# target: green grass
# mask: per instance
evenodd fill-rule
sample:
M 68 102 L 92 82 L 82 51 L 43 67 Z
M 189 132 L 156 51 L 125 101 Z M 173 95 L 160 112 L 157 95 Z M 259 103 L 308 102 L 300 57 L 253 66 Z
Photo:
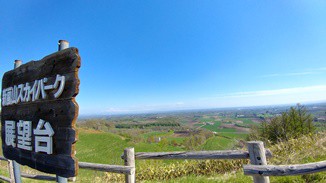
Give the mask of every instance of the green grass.
M 213 122 L 216 120 L 214 118 L 210 118 L 204 117 L 206 118 L 201 118 L 200 121 L 203 122 Z
M 209 138 L 203 146 L 202 144 L 202 149 L 205 150 L 225 150 L 230 148 L 234 145 L 235 141 L 232 139 L 230 139 L 218 136 L 214 136 L 214 137 Z
M 168 144 L 164 145 L 163 145 L 160 143 L 153 143 L 151 144 L 147 143 L 136 143 L 138 144 L 134 144 L 133 146 L 137 152 L 151 152 L 168 151 L 182 151 L 183 149 L 181 147 L 177 146 L 175 147 Z
M 112 164 L 121 163 L 121 159 L 120 156 L 123 152 L 126 147 L 130 146 L 127 141 L 122 139 L 120 136 L 110 133 L 92 133 L 81 131 L 79 134 L 79 139 L 76 144 L 77 152 L 76 156 L 80 161 L 84 161 L 96 163 L 103 163 Z
M 242 118 L 239 120 L 243 121 L 244 124 L 252 125 L 256 125 L 258 124 L 254 122 L 249 118 L 243 118 L 242 120 Z
M 201 128 L 203 128 L 213 131 L 217 131 L 219 126 L 221 125 L 221 122 L 219 121 L 214 122 L 214 125 L 212 125 L 206 124 L 206 125 Z
M 147 143 L 142 143 L 134 144 L 125 140 L 119 136 L 114 134 L 85 130 L 81 130 L 79 134 L 79 140 L 77 143 L 77 156 L 81 162 L 82 161 L 115 165 L 122 165 L 123 161 L 120 157 L 126 147 L 135 147 L 135 152 L 148 151 L 182 151 L 181 147 L 174 147 L 170 145 L 163 146 L 158 143 L 149 144 Z M 318 161 L 322 161 L 326 159 L 326 155 L 325 151 L 326 145 L 326 133 L 324 133 L 310 137 L 304 137 L 284 143 L 280 143 L 276 145 L 269 147 L 273 153 L 273 157 L 268 160 L 268 164 L 293 164 L 314 162 Z M 188 175 L 183 177 L 161 181 L 162 182 L 168 182 L 193 183 L 201 182 L 205 183 L 216 182 L 229 182 L 252 183 L 252 177 L 243 175 L 242 169 L 238 171 L 222 174 L 217 174 L 205 176 L 201 175 Z M 219 136 L 215 136 L 208 139 L 201 149 L 206 150 L 219 150 L 230 149 L 235 142 L 235 139 L 243 139 L 248 134 L 242 133 L 221 132 L 220 134 L 233 139 L 230 139 Z M 278 182 L 282 183 L 291 182 L 297 182 L 301 183 L 308 182 L 326 182 L 326 172 L 300 176 L 270 177 L 271 182 Z M 80 169 L 79 174 L 77 178 L 77 182 L 111 182 L 108 178 L 108 174 L 102 172 Z M 160 166 L 166 164 L 172 163 L 175 161 L 163 160 L 153 160 L 145 161 L 137 160 L 136 165 L 138 168 L 150 165 Z M 6 162 L 0 162 L 0 174 L 3 175 L 8 176 Z M 29 170 L 25 167 L 22 168 L 24 172 L 35 173 L 36 171 Z M 35 180 L 27 179 L 23 179 L 24 182 L 36 182 Z M 169 141 L 180 137 L 167 137 Z M 161 182 L 156 180 L 154 181 L 142 181 L 144 182 Z M 160 134 L 158 133 L 151 133 L 151 135 Z M 36 181 L 39 182 L 46 182 L 44 181 Z
M 218 132 L 237 132 L 237 130 L 233 128 L 218 128 L 218 129 L 214 131 Z
M 183 142 L 186 137 L 167 137 L 167 138 L 169 141 L 170 142 L 174 140 L 179 144 L 183 143 Z
M 194 124 L 194 126 L 198 126 L 196 127 L 201 126 L 204 124 Z
M 159 136 L 163 137 L 161 136 L 165 136 L 173 134 L 173 132 L 166 132 L 152 131 L 154 132 L 149 132 L 142 135 L 144 138 L 147 138 L 151 136 L 159 137 Z
M 231 138 L 238 139 L 245 139 L 248 135 L 248 133 L 241 133 L 227 132 L 220 132 L 219 135 L 224 136 Z

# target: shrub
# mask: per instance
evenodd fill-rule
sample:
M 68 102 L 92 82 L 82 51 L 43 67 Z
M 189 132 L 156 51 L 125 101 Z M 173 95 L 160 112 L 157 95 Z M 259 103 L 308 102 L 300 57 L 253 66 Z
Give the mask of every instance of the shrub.
M 304 135 L 310 134 L 315 132 L 315 128 L 313 124 L 313 119 L 312 115 L 308 113 L 305 107 L 299 104 L 295 107 L 291 107 L 289 111 L 283 113 L 279 116 L 277 116 L 268 121 L 266 120 L 262 123 L 260 127 L 254 127 L 250 135 L 249 134 L 249 139 L 257 140 L 258 139 L 263 140 L 267 140 L 274 144 L 280 141 L 286 141 L 290 139 L 297 138 Z

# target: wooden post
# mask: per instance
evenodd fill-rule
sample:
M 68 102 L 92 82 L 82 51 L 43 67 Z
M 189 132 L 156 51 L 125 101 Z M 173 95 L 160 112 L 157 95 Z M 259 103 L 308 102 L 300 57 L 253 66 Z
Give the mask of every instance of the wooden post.
M 124 162 L 125 160 L 124 165 L 126 166 L 130 166 L 135 167 L 135 157 L 134 148 L 130 147 L 132 148 L 126 148 L 124 151 Z M 125 182 L 128 183 L 135 183 L 136 180 L 135 175 L 135 170 L 131 175 L 125 174 Z
M 58 51 L 60 51 L 64 49 L 69 48 L 69 42 L 64 40 L 59 40 L 58 45 Z M 56 175 L 56 181 L 59 183 L 67 183 L 68 181 L 68 179 L 67 178 Z
M 250 163 L 253 165 L 267 165 L 267 161 L 266 158 L 264 145 L 262 141 L 249 141 L 248 143 L 247 141 L 247 146 L 249 154 L 250 159 Z M 270 183 L 269 178 L 268 176 L 254 175 L 253 177 L 254 183 Z
M 17 183 L 21 183 L 21 176 L 20 163 L 19 165 L 16 161 L 12 161 L 12 164 L 14 176 L 14 182 Z M 20 60 L 15 60 L 14 65 L 14 67 L 15 69 L 21 66 L 22 65 L 22 61 Z
M 13 161 L 12 160 L 8 160 L 8 168 L 10 180 L 10 183 L 17 183 L 15 181 L 14 172 L 13 165 Z

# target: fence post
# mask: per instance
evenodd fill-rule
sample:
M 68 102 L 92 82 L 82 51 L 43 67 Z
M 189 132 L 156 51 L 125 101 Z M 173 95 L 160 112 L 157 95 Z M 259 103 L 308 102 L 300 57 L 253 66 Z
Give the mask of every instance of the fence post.
M 250 159 L 250 163 L 253 165 L 267 165 L 267 161 L 266 158 L 264 145 L 262 141 L 249 141 L 248 143 L 247 141 L 247 146 L 249 154 Z M 269 178 L 268 176 L 254 175 L 253 177 L 254 183 L 270 183 Z
M 12 164 L 14 176 L 14 182 L 17 183 L 21 183 L 21 176 L 20 163 L 19 165 L 16 161 L 12 161 Z M 22 65 L 22 61 L 20 60 L 15 60 L 14 65 L 14 67 L 15 69 Z M 11 176 L 10 178 L 12 178 Z
M 124 149 L 124 165 L 127 166 L 131 166 L 135 167 L 135 157 L 134 148 L 132 147 L 130 148 L 128 148 Z M 126 174 L 125 177 L 125 182 L 128 183 L 135 183 L 136 179 L 135 176 L 135 172 L 134 170 L 133 174 L 130 175 Z
M 13 165 L 13 161 L 12 160 L 8 160 L 8 168 L 10 180 L 10 183 L 15 183 L 15 179 Z
M 69 48 L 69 42 L 64 40 L 59 40 L 58 45 L 58 51 L 60 51 L 64 49 Z M 56 175 L 56 181 L 59 183 L 67 183 L 68 181 L 68 179 L 67 178 Z

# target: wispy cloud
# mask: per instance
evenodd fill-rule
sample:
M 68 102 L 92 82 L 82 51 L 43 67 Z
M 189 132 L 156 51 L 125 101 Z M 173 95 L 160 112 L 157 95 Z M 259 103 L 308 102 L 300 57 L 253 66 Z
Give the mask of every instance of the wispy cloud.
M 218 99 L 225 98 L 240 98 L 259 97 L 269 96 L 286 95 L 305 94 L 315 92 L 313 93 L 320 92 L 326 92 L 326 85 L 316 85 L 314 86 L 299 87 L 287 88 L 280 89 L 264 90 L 251 91 L 241 92 L 236 92 L 224 94 L 220 94 L 215 96 L 215 97 L 203 98 L 199 99 L 202 100 Z
M 298 76 L 311 75 L 324 73 L 326 71 L 326 67 L 321 67 L 319 68 L 315 68 L 309 69 L 305 71 L 301 72 L 297 72 L 281 73 L 276 73 L 264 75 L 261 77 L 279 77 L 294 76 Z
M 296 76 L 309 75 L 318 74 L 321 72 L 315 72 L 311 71 L 309 72 L 298 72 L 288 73 L 278 74 L 279 73 L 272 74 L 264 75 L 261 77 L 276 77 L 291 76 Z
M 296 87 L 290 88 L 286 88 L 267 90 L 263 90 L 240 92 L 236 92 L 223 94 L 219 94 L 215 96 L 203 98 L 200 98 L 197 103 L 204 107 L 239 107 L 250 106 L 273 105 L 287 104 L 304 103 L 320 101 L 325 101 L 326 99 L 325 92 L 326 94 L 326 85 L 313 85 L 315 86 Z
M 266 90 L 249 91 L 241 92 L 235 92 L 231 93 L 219 94 L 215 96 L 196 99 L 185 101 L 186 102 L 179 101 L 168 103 L 162 103 L 143 105 L 132 106 L 118 107 L 111 107 L 107 108 L 104 112 L 106 114 L 129 114 L 146 113 L 162 111 L 180 110 L 184 110 L 204 108 L 229 107 L 257 106 L 260 105 L 271 105 L 297 103 L 302 103 L 306 102 L 326 100 L 326 85 L 315 85 L 313 86 L 295 87 L 289 88 L 285 88 Z
M 326 91 L 326 85 L 318 85 L 316 86 L 299 87 L 291 88 L 278 89 L 270 90 L 250 91 L 248 92 L 238 92 L 229 94 L 228 97 L 249 97 L 268 96 L 277 95 L 296 94 L 300 93 L 317 92 Z
M 121 107 L 111 107 L 109 108 L 104 112 L 114 114 L 133 113 L 151 112 L 160 111 L 165 111 L 173 109 L 182 109 L 187 108 L 186 104 L 183 102 L 180 101 L 178 102 L 167 104 L 157 104 L 141 105 L 137 106 Z
M 321 68 L 316 68 L 310 70 L 321 71 L 326 71 L 326 67 L 319 67 Z

